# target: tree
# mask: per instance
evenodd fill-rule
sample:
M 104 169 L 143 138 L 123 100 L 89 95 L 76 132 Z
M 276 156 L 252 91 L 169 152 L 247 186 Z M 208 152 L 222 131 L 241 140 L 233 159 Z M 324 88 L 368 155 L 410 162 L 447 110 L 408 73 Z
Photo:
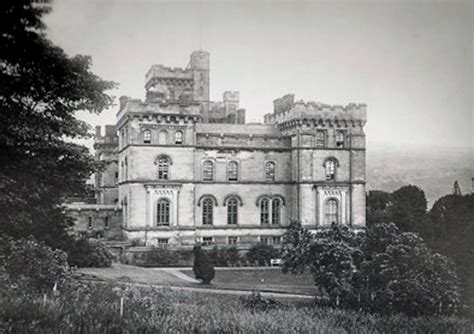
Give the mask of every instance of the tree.
M 215 270 L 214 265 L 209 256 L 206 252 L 202 250 L 200 246 L 196 246 L 193 248 L 194 254 L 194 260 L 193 271 L 195 275 L 196 279 L 200 279 L 203 284 L 209 284 L 215 276 Z
M 51 11 L 50 1 L 14 0 L 0 1 L 0 213 L 0 232 L 19 238 L 31 235 L 53 247 L 67 249 L 72 241 L 65 231 L 72 224 L 61 208 L 64 197 L 71 195 L 81 195 L 85 190 L 85 182 L 99 166 L 86 148 L 75 144 L 71 140 L 89 136 L 89 126 L 75 117 L 76 112 L 82 110 L 97 113 L 110 106 L 114 99 L 105 93 L 116 85 L 111 82 L 102 80 L 90 71 L 91 58 L 81 55 L 70 57 L 46 38 L 43 16 Z
M 426 219 L 427 201 L 424 192 L 418 187 L 413 185 L 409 185 L 400 188 L 391 194 L 391 204 L 389 211 L 390 221 L 395 223 L 401 232 L 420 232 L 424 231 Z
M 292 221 L 283 235 L 282 250 L 283 272 L 300 273 L 304 272 L 310 264 L 309 257 L 305 255 L 309 253 L 314 236 L 297 221 Z
M 389 209 L 391 201 L 391 194 L 387 192 L 375 190 L 368 191 L 367 202 L 367 224 L 368 226 L 379 223 L 386 223 L 390 221 L 389 213 Z

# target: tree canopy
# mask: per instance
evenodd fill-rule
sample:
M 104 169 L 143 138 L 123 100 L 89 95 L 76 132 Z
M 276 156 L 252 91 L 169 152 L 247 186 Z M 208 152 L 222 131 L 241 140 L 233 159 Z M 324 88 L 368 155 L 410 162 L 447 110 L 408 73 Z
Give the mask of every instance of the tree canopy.
M 91 72 L 91 57 L 80 55 L 70 57 L 59 47 L 55 45 L 46 37 L 43 16 L 51 11 L 50 1 L 35 2 L 30 0 L 7 0 L 0 2 L 0 210 L 0 231 L 16 238 L 32 235 L 52 246 L 60 247 L 68 243 L 65 231 L 69 223 L 60 205 L 66 196 L 83 193 L 86 181 L 94 170 L 99 166 L 85 147 L 75 144 L 72 139 L 89 137 L 89 126 L 75 117 L 77 111 L 85 110 L 97 114 L 111 105 L 114 99 L 106 93 L 116 85 L 112 82 L 103 80 Z

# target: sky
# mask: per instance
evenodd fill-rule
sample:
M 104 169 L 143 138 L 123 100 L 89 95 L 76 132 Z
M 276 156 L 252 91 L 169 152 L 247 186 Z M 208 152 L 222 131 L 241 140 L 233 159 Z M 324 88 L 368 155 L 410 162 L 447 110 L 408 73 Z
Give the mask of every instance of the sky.
M 422 1 L 394 0 L 364 1 L 205 1 L 83 0 L 55 0 L 53 4 L 53 12 L 45 17 L 48 37 L 70 55 L 81 54 L 92 55 L 92 70 L 104 79 L 116 81 L 121 86 L 110 93 L 118 97 L 123 95 L 144 99 L 144 75 L 153 63 L 176 67 L 185 67 L 193 50 L 201 49 L 211 52 L 211 100 L 221 100 L 224 90 L 240 91 L 240 106 L 247 110 L 247 122 L 263 122 L 263 115 L 273 111 L 273 100 L 288 93 L 294 93 L 297 100 L 316 101 L 331 104 L 366 103 L 368 110 L 366 132 L 369 145 L 404 147 L 474 147 L 473 90 L 473 5 L 470 0 Z M 116 106 L 98 115 L 78 114 L 93 126 L 115 123 Z

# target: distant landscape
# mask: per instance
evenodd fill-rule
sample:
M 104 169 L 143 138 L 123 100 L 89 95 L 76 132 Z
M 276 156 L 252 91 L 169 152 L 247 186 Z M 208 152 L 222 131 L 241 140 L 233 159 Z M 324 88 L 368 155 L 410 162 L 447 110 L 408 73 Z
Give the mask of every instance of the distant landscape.
M 404 185 L 411 184 L 416 185 L 423 189 L 428 201 L 428 207 L 431 207 L 438 198 L 452 192 L 454 180 L 458 180 L 463 194 L 470 193 L 472 189 L 471 179 L 474 175 L 473 159 L 474 153 L 474 148 L 415 148 L 411 147 L 399 148 L 370 145 L 367 151 L 367 190 L 375 190 L 393 191 Z

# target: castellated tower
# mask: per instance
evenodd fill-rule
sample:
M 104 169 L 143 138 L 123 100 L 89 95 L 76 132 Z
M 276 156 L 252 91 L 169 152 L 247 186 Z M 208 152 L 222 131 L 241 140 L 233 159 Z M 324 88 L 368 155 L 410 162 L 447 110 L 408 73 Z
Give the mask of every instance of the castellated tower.
M 274 101 L 274 113 L 265 115 L 265 123 L 274 125 L 283 135 L 291 138 L 291 151 L 292 173 L 290 179 L 295 182 L 293 202 L 295 217 L 304 223 L 317 222 L 322 226 L 332 220 L 360 228 L 365 226 L 365 135 L 363 129 L 366 122 L 366 104 L 350 104 L 346 106 L 333 105 L 311 102 L 306 103 L 302 101 L 294 102 L 294 95 L 290 94 Z

